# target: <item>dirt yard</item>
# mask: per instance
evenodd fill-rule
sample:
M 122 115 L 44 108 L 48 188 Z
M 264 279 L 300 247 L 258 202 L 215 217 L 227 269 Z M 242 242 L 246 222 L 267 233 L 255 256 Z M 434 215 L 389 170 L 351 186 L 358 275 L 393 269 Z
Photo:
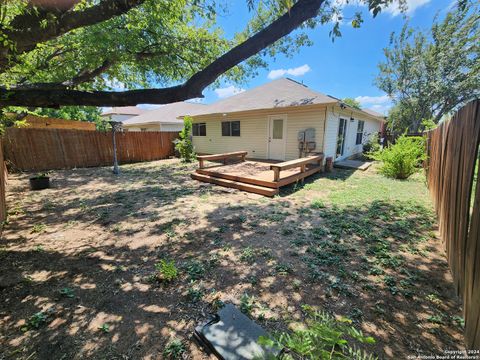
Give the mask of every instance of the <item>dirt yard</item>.
M 28 174 L 10 175 L 8 185 L 9 218 L 0 242 L 0 359 L 163 359 L 167 348 L 179 358 L 202 359 L 208 358 L 191 338 L 193 328 L 222 302 L 231 302 L 242 308 L 255 320 L 271 332 L 282 331 L 304 320 L 301 307 L 305 304 L 352 319 L 355 326 L 376 339 L 376 344 L 364 345 L 364 349 L 380 358 L 403 359 L 415 354 L 441 354 L 443 349 L 463 348 L 461 306 L 455 294 L 440 240 L 436 239 L 436 223 L 421 174 L 408 181 L 395 181 L 384 178 L 371 169 L 364 173 L 342 170 L 315 176 L 302 186 L 291 187 L 272 199 L 194 181 L 188 176 L 195 166 L 183 165 L 175 159 L 122 166 L 122 175 L 114 176 L 108 167 L 51 172 L 52 189 L 34 192 L 28 190 Z M 178 270 L 178 277 L 170 283 L 160 281 L 155 265 L 162 259 L 173 260 Z

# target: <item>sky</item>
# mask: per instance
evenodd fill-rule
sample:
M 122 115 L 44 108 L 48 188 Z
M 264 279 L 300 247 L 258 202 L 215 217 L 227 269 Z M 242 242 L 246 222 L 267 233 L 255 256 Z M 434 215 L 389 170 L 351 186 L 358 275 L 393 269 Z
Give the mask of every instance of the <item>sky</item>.
M 247 80 L 246 84 L 238 85 L 223 83 L 217 88 L 209 88 L 204 91 L 205 98 L 197 100 L 208 104 L 280 77 L 289 77 L 306 85 L 311 89 L 340 98 L 350 97 L 359 101 L 363 108 L 369 108 L 385 114 L 391 106 L 390 98 L 375 86 L 374 79 L 378 73 L 377 64 L 384 59 L 383 48 L 388 47 L 391 32 L 399 32 L 408 19 L 410 25 L 416 29 L 427 30 L 431 27 L 434 17 L 438 14 L 441 19 L 452 5 L 452 0 L 407 0 L 408 12 L 402 15 L 397 6 L 392 6 L 373 19 L 364 6 L 349 5 L 343 10 L 346 17 L 362 10 L 364 21 L 359 29 L 355 29 L 346 21 L 341 26 L 342 37 L 336 39 L 332 43 L 329 32 L 334 24 L 326 24 L 308 32 L 313 42 L 313 46 L 303 48 L 291 58 L 280 55 L 275 60 L 268 59 L 268 69 L 260 69 L 258 76 Z M 245 0 L 237 0 L 230 3 L 227 14 L 219 18 L 219 23 L 228 38 L 242 29 L 249 15 Z

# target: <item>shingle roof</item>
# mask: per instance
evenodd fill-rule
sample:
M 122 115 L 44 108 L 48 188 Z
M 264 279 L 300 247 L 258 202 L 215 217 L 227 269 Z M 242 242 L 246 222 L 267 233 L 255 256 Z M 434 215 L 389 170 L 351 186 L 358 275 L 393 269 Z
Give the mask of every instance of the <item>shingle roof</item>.
M 293 80 L 286 78 L 282 78 L 270 82 L 252 89 L 227 98 L 205 107 L 203 112 L 195 115 L 226 113 L 254 110 L 294 106 L 301 106 L 315 104 L 331 104 L 340 102 L 337 99 L 310 89 L 306 86 Z
M 114 107 L 106 111 L 101 114 L 102 116 L 113 115 L 140 115 L 146 112 L 147 110 L 142 109 L 135 106 L 127 106 L 125 107 Z
M 366 112 L 366 113 L 379 118 L 384 119 L 385 119 L 386 116 L 371 109 L 362 109 L 362 111 Z
M 198 112 L 203 111 L 206 105 L 196 103 L 184 102 L 177 102 L 162 106 L 154 110 L 148 111 L 141 115 L 130 118 L 122 122 L 124 125 L 128 125 L 150 123 L 183 123 L 183 121 L 178 119 L 179 116 L 186 115 L 194 115 Z

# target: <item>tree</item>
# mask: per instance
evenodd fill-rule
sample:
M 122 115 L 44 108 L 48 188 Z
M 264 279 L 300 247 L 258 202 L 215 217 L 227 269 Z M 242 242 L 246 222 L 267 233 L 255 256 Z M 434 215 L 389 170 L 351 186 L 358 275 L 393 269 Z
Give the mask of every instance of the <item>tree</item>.
M 145 103 L 163 104 L 202 96 L 202 91 L 222 75 L 236 81 L 244 79 L 266 64 L 262 56 L 275 56 L 279 51 L 291 55 L 298 47 L 312 43 L 302 31 L 291 33 L 295 29 L 309 28 L 329 22 L 340 10 L 343 3 L 324 0 L 246 0 L 253 16 L 245 30 L 228 40 L 216 25 L 216 17 L 220 9 L 215 0 L 96 0 L 12 0 L 0 3 L 0 84 L 0 106 L 56 107 L 67 105 L 117 106 Z M 359 0 L 368 6 L 374 16 L 394 0 Z M 352 25 L 357 28 L 361 23 L 361 16 L 357 13 L 352 18 Z M 332 36 L 340 35 L 337 21 L 332 30 Z M 118 88 L 126 91 L 105 91 Z M 404 5 L 406 0 L 395 0 Z M 160 85 L 164 88 L 149 88 Z M 58 4 L 53 7 L 44 4 Z
M 341 101 L 347 105 L 353 108 L 361 110 L 361 104 L 356 100 L 352 98 L 345 98 Z
M 388 94 L 394 101 L 395 105 L 390 112 L 389 118 L 397 130 L 403 131 L 406 129 L 415 132 L 422 128 L 422 122 L 430 119 L 437 124 L 445 115 L 457 109 L 472 99 L 479 97 L 480 93 L 480 20 L 479 5 L 469 1 L 465 1 L 447 14 L 444 20 L 440 22 L 436 19 L 429 33 L 421 32 L 415 32 L 406 24 L 398 36 L 392 35 L 390 47 L 384 49 L 385 61 L 379 64 L 380 72 L 376 80 L 377 86 Z

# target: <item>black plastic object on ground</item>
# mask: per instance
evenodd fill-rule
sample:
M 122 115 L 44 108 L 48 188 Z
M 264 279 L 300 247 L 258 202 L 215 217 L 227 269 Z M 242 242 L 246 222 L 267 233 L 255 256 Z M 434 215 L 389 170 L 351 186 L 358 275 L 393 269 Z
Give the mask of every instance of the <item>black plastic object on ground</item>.
M 30 186 L 31 190 L 40 190 L 45 189 L 50 187 L 50 181 L 49 177 L 41 176 L 35 176 L 37 177 L 33 177 L 29 178 Z
M 235 307 L 231 304 L 227 304 L 215 314 L 211 320 L 206 323 L 196 327 L 194 335 L 203 347 L 211 353 L 215 354 L 219 359 L 226 360 L 268 359 L 275 358 L 281 351 L 281 349 L 266 348 L 258 344 L 259 336 L 268 337 L 268 333 L 261 327 L 250 319 Z

